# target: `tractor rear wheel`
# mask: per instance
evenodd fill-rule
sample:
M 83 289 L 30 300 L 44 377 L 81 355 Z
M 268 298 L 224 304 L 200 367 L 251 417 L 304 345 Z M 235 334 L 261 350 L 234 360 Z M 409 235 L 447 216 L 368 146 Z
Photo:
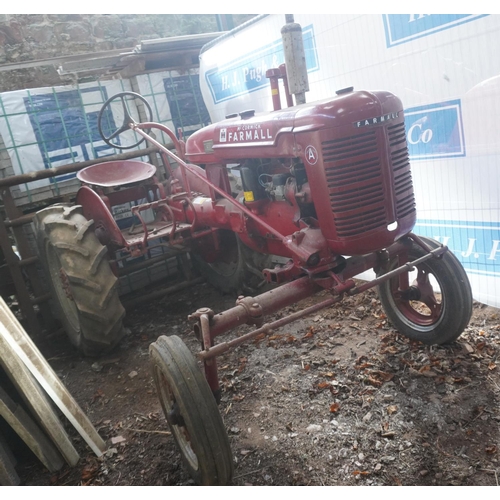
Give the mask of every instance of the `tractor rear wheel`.
M 460 336 L 469 322 L 472 312 L 472 293 L 468 278 L 461 264 L 450 250 L 438 258 L 432 258 L 417 265 L 408 277 L 410 286 L 407 290 L 399 291 L 399 277 L 395 277 L 379 285 L 379 297 L 387 317 L 398 331 L 409 338 L 430 345 L 438 345 L 452 342 Z M 425 251 L 413 242 L 408 252 L 408 260 L 412 261 L 425 255 Z M 440 244 L 432 239 L 421 237 L 431 248 L 437 248 Z M 388 271 L 397 267 L 398 263 L 396 258 L 389 267 Z
M 267 283 L 262 273 L 263 269 L 272 267 L 272 259 L 270 255 L 261 254 L 247 247 L 233 231 L 225 230 L 220 230 L 220 242 L 222 250 L 214 262 L 206 262 L 201 255 L 193 252 L 191 255 L 194 266 L 209 283 L 222 293 L 236 293 L 253 294 L 266 288 Z
M 55 315 L 59 319 L 71 342 L 86 355 L 95 356 L 109 352 L 124 336 L 123 319 L 125 312 L 118 295 L 117 280 L 110 267 L 107 256 L 107 248 L 100 244 L 91 227 L 93 223 L 83 216 L 81 206 L 56 205 L 39 211 L 36 215 L 35 221 L 37 244 L 41 261 L 52 297 L 52 303 Z

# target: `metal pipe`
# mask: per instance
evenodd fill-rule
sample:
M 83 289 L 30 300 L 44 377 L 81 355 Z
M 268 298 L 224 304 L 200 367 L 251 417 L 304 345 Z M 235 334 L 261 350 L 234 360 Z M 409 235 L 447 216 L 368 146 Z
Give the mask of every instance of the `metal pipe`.
M 197 357 L 201 360 L 205 361 L 213 358 L 256 337 L 262 333 L 267 334 L 272 330 L 279 328 L 303 317 L 330 306 L 341 300 L 341 296 L 332 297 L 319 303 L 280 319 L 270 323 L 265 324 L 261 327 L 255 330 L 230 341 L 220 343 L 208 350 L 203 351 L 197 354 Z
M 276 312 L 296 302 L 306 298 L 318 292 L 323 289 L 322 287 L 306 276 L 259 295 L 253 298 L 254 302 L 259 305 L 263 316 Z M 248 322 L 251 318 L 242 304 L 217 314 L 213 317 L 210 325 L 210 329 L 212 338 L 244 324 Z
M 401 266 L 381 276 L 358 287 L 352 289 L 347 293 L 350 295 L 354 295 L 367 290 L 405 272 L 409 272 L 413 270 L 413 267 L 430 259 L 438 257 L 447 251 L 449 247 L 443 246 L 433 249 L 427 254 L 411 262 L 408 262 Z

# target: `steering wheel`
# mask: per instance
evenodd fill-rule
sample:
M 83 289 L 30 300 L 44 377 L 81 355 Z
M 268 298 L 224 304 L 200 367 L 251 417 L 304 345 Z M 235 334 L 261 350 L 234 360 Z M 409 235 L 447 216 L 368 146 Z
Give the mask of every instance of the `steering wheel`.
M 114 95 L 105 101 L 98 115 L 98 128 L 100 135 L 106 144 L 114 148 L 122 150 L 135 148 L 146 139 L 143 137 L 131 145 L 124 146 L 120 144 L 111 142 L 120 135 L 129 132 L 128 137 L 131 138 L 136 135 L 130 128 L 130 124 L 137 123 L 131 115 L 127 103 L 137 99 L 141 101 L 144 105 L 148 115 L 148 122 L 153 122 L 153 113 L 150 105 L 143 96 L 134 92 L 126 91 Z M 108 136 L 104 133 L 109 130 L 109 117 L 111 113 L 111 106 L 113 101 L 121 100 L 124 115 L 123 122 L 120 128 L 113 132 Z M 108 125 L 107 128 L 102 125 Z

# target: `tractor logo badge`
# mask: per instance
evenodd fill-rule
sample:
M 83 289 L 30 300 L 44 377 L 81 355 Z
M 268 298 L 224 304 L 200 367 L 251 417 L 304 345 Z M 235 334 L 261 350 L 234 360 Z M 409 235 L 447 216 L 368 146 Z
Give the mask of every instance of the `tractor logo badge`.
M 220 137 L 219 142 L 226 142 L 227 140 L 227 130 L 226 128 L 222 128 L 220 131 Z
M 396 119 L 399 117 L 399 112 L 393 112 L 387 114 L 355 122 L 354 121 L 354 126 L 358 128 L 371 125 L 377 125 L 384 122 Z
M 308 163 L 312 165 L 316 164 L 318 160 L 318 155 L 317 150 L 312 146 L 310 145 L 306 147 L 305 153 L 305 157 Z

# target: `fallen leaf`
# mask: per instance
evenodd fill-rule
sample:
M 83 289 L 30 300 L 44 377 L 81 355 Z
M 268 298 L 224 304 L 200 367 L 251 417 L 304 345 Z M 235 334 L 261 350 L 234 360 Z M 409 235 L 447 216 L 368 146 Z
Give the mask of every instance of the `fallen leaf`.
M 240 373 L 245 369 L 247 362 L 247 358 L 244 357 L 239 359 L 240 363 L 240 366 L 238 368 L 238 373 Z
M 356 476 L 357 475 L 359 475 L 366 476 L 370 474 L 368 471 L 364 471 L 355 470 L 352 474 Z
M 97 389 L 92 398 L 92 403 L 96 401 L 98 399 L 104 396 L 104 392 L 100 389 Z
M 396 432 L 394 431 L 389 431 L 385 432 L 381 432 L 380 435 L 381 437 L 392 438 L 396 435 Z
M 323 390 L 330 387 L 330 383 L 325 381 L 323 382 L 319 382 L 317 385 L 318 389 Z
M 314 334 L 314 330 L 313 327 L 309 327 L 308 332 L 300 339 L 302 340 L 310 338 L 312 338 Z
M 380 387 L 382 386 L 382 382 L 374 378 L 374 377 L 369 376 L 365 379 L 367 383 L 375 387 Z
M 497 446 L 493 445 L 485 448 L 486 453 L 491 454 L 493 454 L 497 452 Z
M 490 362 L 488 366 L 488 369 L 491 371 L 495 370 L 497 366 L 496 365 L 494 362 Z
M 270 337 L 269 335 L 268 340 L 272 341 L 273 340 L 277 340 L 282 338 L 283 336 L 284 335 L 276 334 L 271 336 Z
M 81 477 L 83 481 L 87 481 L 95 477 L 100 467 L 96 464 L 89 464 L 83 468 L 81 475 Z
M 398 410 L 397 406 L 395 405 L 391 405 L 387 407 L 387 412 L 390 416 L 391 415 L 397 412 Z
M 356 365 L 355 368 L 359 370 L 360 370 L 373 367 L 375 365 L 367 362 L 360 365 Z
M 258 342 L 262 340 L 266 337 L 266 334 L 264 333 L 260 333 L 260 334 L 256 336 L 254 342 Z
M 335 413 L 339 411 L 340 407 L 340 404 L 338 403 L 334 403 L 330 405 L 330 411 L 331 413 Z
M 389 373 L 380 371 L 375 371 L 377 372 L 372 372 L 375 374 L 385 382 L 387 382 L 393 379 L 394 378 L 394 374 Z

